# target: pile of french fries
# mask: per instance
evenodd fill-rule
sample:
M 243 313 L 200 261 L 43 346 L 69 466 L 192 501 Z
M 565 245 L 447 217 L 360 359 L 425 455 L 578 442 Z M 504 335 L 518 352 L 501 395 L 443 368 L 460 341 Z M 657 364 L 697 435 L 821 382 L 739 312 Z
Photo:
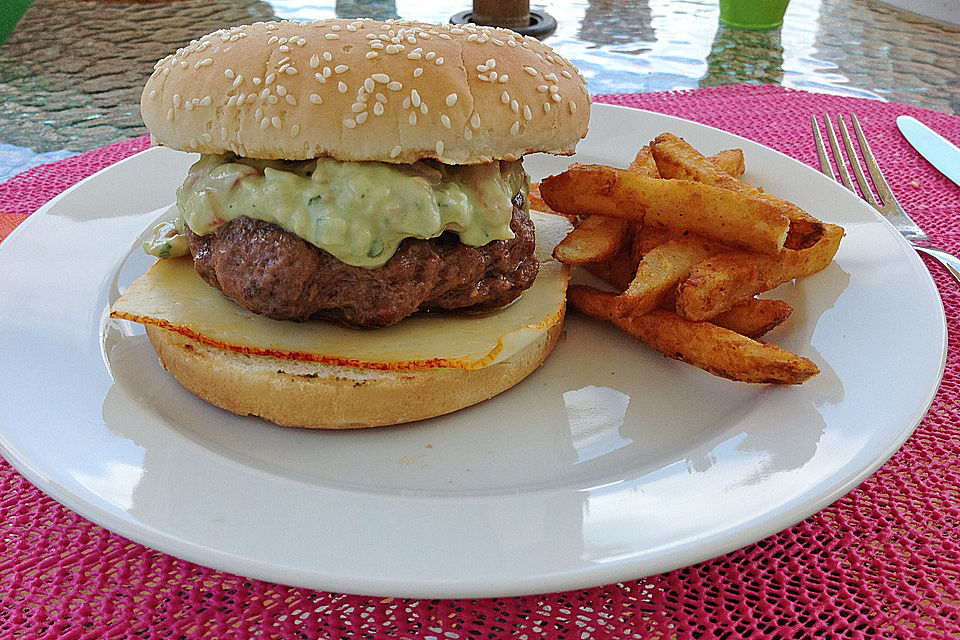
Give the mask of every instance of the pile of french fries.
M 832 261 L 844 234 L 842 227 L 820 221 L 795 205 L 740 180 L 745 170 L 742 151 L 734 148 L 707 158 L 675 134 L 665 133 L 641 149 L 627 170 L 603 165 L 575 164 L 562 173 L 545 179 L 531 191 L 531 208 L 572 217 L 576 228 L 555 248 L 554 257 L 569 265 L 583 267 L 617 290 L 613 291 L 582 285 L 571 285 L 567 299 L 578 310 L 611 323 L 668 356 L 732 380 L 757 383 L 799 384 L 820 372 L 814 362 L 759 339 L 789 316 L 793 309 L 785 301 L 755 297 L 788 281 L 820 272 Z

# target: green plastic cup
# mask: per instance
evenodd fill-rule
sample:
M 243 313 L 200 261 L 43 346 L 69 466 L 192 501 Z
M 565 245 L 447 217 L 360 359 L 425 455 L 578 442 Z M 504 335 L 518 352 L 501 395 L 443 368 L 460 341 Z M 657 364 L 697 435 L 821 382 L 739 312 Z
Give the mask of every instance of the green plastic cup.
M 0 0 L 0 44 L 3 44 L 25 12 L 33 0 Z
M 782 25 L 785 12 L 790 0 L 720 0 L 720 21 L 729 26 L 737 28 L 756 30 L 765 30 L 776 29 Z

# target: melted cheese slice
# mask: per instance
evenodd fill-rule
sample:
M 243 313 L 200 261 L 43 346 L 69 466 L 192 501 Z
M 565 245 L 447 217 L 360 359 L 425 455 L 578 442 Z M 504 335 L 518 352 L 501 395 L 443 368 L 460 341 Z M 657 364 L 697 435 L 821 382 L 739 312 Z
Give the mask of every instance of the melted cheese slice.
M 367 369 L 400 370 L 439 368 L 478 369 L 508 359 L 563 319 L 569 270 L 551 256 L 554 247 L 570 229 L 568 222 L 561 217 L 530 212 L 537 231 L 537 254 L 541 266 L 535 283 L 515 303 L 493 312 L 416 314 L 390 327 L 375 329 L 353 329 L 322 320 L 299 322 L 273 320 L 242 308 L 198 276 L 189 257 L 158 261 L 147 273 L 136 280 L 113 305 L 110 316 L 168 329 L 210 346 L 253 355 L 261 355 Z

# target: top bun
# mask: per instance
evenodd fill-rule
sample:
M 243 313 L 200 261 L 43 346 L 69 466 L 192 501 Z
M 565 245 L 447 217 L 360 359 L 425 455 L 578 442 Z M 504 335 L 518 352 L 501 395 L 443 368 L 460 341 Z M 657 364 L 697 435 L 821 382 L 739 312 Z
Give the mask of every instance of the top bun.
M 342 160 L 406 163 L 429 157 L 448 164 L 486 163 L 496 159 L 515 160 L 532 151 L 569 155 L 586 132 L 591 102 L 583 78 L 572 64 L 536 39 L 503 29 L 471 25 L 429 24 L 417 22 L 333 19 L 313 21 L 264 22 L 222 30 L 206 35 L 158 62 L 142 93 L 142 117 L 156 144 L 194 152 L 217 154 L 230 152 L 250 158 L 301 160 L 327 155 Z

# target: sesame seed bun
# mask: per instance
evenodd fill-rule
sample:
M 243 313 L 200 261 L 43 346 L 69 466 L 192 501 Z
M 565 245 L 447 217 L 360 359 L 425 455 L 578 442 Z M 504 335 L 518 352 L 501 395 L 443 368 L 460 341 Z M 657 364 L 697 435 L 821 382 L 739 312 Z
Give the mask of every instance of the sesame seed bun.
M 498 159 L 515 160 L 530 152 L 570 155 L 587 130 L 591 102 L 583 79 L 575 67 L 541 42 L 508 30 L 470 25 L 434 25 L 414 22 L 332 19 L 313 22 L 267 22 L 217 31 L 200 38 L 158 62 L 142 93 L 142 117 L 155 143 L 186 151 L 215 154 L 231 152 L 250 158 L 302 160 L 326 155 L 342 160 L 408 163 L 431 157 L 448 164 L 474 164 Z

